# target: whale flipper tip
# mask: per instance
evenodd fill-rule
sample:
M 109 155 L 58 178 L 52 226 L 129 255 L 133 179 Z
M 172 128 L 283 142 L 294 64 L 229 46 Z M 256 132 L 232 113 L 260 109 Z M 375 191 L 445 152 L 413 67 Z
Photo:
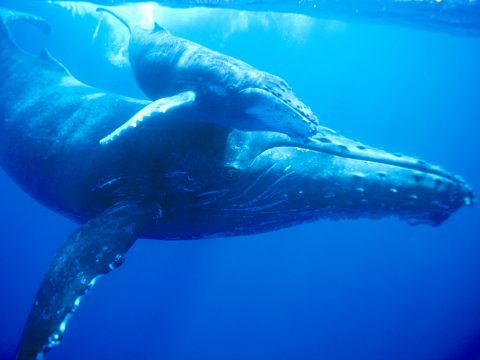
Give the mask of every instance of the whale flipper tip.
M 106 145 L 117 139 L 117 138 L 133 128 L 135 128 L 142 123 L 151 118 L 158 115 L 164 114 L 173 110 L 187 106 L 195 102 L 196 98 L 196 94 L 192 91 L 186 91 L 167 98 L 162 98 L 150 103 L 134 115 L 122 125 L 106 136 L 99 141 L 100 145 Z
M 17 360 L 35 359 L 40 358 L 54 346 L 58 345 L 61 341 L 68 321 L 79 305 L 81 299 L 96 282 L 99 276 L 106 274 L 122 264 L 124 260 L 124 255 L 143 232 L 156 222 L 161 215 L 160 207 L 155 204 L 146 204 L 142 202 L 130 201 L 116 204 L 82 226 L 70 236 L 57 253 L 50 265 L 48 270 L 40 287 L 23 333 L 17 354 Z

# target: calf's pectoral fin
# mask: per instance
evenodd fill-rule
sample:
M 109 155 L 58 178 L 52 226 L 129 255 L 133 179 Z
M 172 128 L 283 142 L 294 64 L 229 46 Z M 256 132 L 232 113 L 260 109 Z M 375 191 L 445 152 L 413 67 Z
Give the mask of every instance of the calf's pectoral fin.
M 312 134 L 313 124 L 306 119 L 285 102 L 270 92 L 259 88 L 248 88 L 239 92 L 240 101 L 244 109 L 245 114 L 249 117 L 255 118 L 252 125 L 254 128 L 248 130 L 263 130 L 274 131 L 284 133 L 294 138 L 301 137 L 307 137 Z
M 141 124 L 158 116 L 186 106 L 195 102 L 196 94 L 191 91 L 186 91 L 171 97 L 163 98 L 156 100 L 143 108 L 122 125 L 106 136 L 98 142 L 102 145 L 106 145 L 115 140 L 122 135 L 135 128 Z
M 79 305 L 81 297 L 92 287 L 99 276 L 107 273 L 116 267 L 122 264 L 124 255 L 142 233 L 157 221 L 161 214 L 159 206 L 135 202 L 122 202 L 111 207 L 95 218 L 86 223 L 70 236 L 58 251 L 50 265 L 39 289 L 24 330 L 17 354 L 17 360 L 34 359 L 41 358 L 51 347 L 56 345 L 60 342 L 66 327 L 67 321 Z

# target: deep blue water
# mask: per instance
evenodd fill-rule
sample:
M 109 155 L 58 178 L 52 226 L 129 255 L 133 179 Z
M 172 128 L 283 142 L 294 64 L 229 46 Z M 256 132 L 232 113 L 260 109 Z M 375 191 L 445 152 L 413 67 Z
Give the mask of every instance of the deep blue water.
M 198 241 L 138 241 L 127 256 L 126 264 L 103 279 L 86 297 L 68 327 L 63 343 L 49 353 L 48 359 L 210 359 L 480 359 L 480 214 L 478 206 L 461 210 L 440 227 L 411 226 L 396 220 L 324 221 L 257 236 Z M 302 100 L 313 108 L 322 123 L 364 143 L 425 158 L 465 177 L 475 190 L 480 189 L 480 38 L 463 37 L 391 26 L 320 21 L 309 18 L 213 11 L 178 10 L 165 13 L 165 23 L 177 34 L 238 58 L 286 79 Z M 77 225 L 39 205 L 0 171 L 0 359 L 12 359 L 39 283 L 54 253 Z M 0 2 L 40 14 L 50 21 L 56 30 L 48 39 L 21 25 L 14 28 L 18 43 L 33 52 L 44 45 L 83 82 L 127 95 L 141 96 L 127 68 L 109 63 L 105 44 L 112 34 L 106 23 L 100 26 L 97 38 L 91 38 L 99 20 L 89 15 L 73 16 L 63 8 L 47 4 L 23 5 L 7 0 Z

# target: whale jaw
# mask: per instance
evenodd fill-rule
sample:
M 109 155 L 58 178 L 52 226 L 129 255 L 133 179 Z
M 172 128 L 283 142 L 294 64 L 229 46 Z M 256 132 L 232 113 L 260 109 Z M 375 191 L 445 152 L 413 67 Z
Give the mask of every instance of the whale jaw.
M 222 204 L 225 208 L 231 206 L 248 214 L 254 212 L 258 223 L 285 225 L 288 221 L 292 224 L 324 218 L 328 219 L 396 217 L 413 225 L 422 224 L 439 225 L 462 206 L 471 206 L 474 202 L 474 193 L 464 180 L 424 161 L 375 149 L 326 131 L 306 144 L 300 144 L 279 134 L 267 133 L 237 133 L 231 135 L 231 143 L 238 151 L 234 154 L 230 154 L 229 165 L 240 170 L 243 186 L 239 186 L 235 194 L 226 201 L 230 205 Z

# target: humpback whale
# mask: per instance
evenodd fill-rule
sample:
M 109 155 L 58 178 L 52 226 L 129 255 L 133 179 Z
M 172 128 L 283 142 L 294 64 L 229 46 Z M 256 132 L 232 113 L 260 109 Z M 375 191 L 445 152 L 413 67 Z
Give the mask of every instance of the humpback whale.
M 38 56 L 27 54 L 16 46 L 9 33 L 10 23 L 20 20 L 31 22 L 46 31 L 49 25 L 32 15 L 0 10 L 0 68 L 3 78 L 0 84 L 0 165 L 17 184 L 43 205 L 78 222 L 80 227 L 66 240 L 52 260 L 37 293 L 18 348 L 17 356 L 19 360 L 40 358 L 61 341 L 69 320 L 84 296 L 101 275 L 108 273 L 123 263 L 125 254 L 138 238 L 157 239 L 197 239 L 261 233 L 319 219 L 378 218 L 393 216 L 413 224 L 439 225 L 460 208 L 473 203 L 474 195 L 467 183 L 459 177 L 421 160 L 378 150 L 321 128 L 308 145 L 297 142 L 285 134 L 269 131 L 243 131 L 213 122 L 188 119 L 192 96 L 187 93 L 159 104 L 115 95 L 87 85 L 74 78 L 64 66 L 44 51 Z M 127 122 L 135 118 L 135 132 L 131 123 L 114 141 L 100 141 Z
M 306 0 L 302 1 L 294 0 L 157 0 L 156 3 L 166 6 L 182 8 L 203 7 L 267 12 L 275 12 L 300 14 L 320 19 L 330 19 L 344 21 L 359 21 L 407 26 L 433 31 L 440 31 L 463 36 L 480 36 L 480 2 L 475 0 L 361 0 Z M 142 0 L 93 0 L 89 2 L 101 5 L 114 5 L 146 2 Z M 61 0 L 49 0 L 55 2 Z
M 196 98 L 195 105 L 197 111 L 190 117 L 205 121 L 213 121 L 243 130 L 259 130 L 283 132 L 293 137 L 306 139 L 317 131 L 318 122 L 312 111 L 295 96 L 292 90 L 283 79 L 255 68 L 235 58 L 216 52 L 194 42 L 175 36 L 155 23 L 154 29 L 145 29 L 139 25 L 131 26 L 120 16 L 108 9 L 100 8 L 96 11 L 109 13 L 126 26 L 130 33 L 129 52 L 129 59 L 136 81 L 143 92 L 152 100 L 163 102 L 163 98 L 187 91 L 193 92 Z M 209 115 L 207 120 L 202 116 L 206 111 Z

